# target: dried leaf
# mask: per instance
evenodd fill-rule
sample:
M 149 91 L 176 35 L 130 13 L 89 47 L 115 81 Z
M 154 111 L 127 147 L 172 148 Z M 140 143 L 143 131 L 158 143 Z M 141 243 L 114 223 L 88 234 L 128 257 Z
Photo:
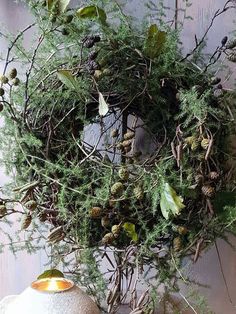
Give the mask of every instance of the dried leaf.
M 103 96 L 102 93 L 99 92 L 99 114 L 100 116 L 104 116 L 108 113 L 109 109 L 108 105 Z
M 81 18 L 95 18 L 97 17 L 103 25 L 104 25 L 108 24 L 106 22 L 107 17 L 105 11 L 97 6 L 95 5 L 91 5 L 86 7 L 80 8 L 77 12 L 77 16 Z
M 37 277 L 38 281 L 40 279 L 50 278 L 57 277 L 64 277 L 64 274 L 60 271 L 56 269 L 49 269 L 51 270 L 47 270 L 42 273 L 42 274 Z
M 158 28 L 156 24 L 152 24 L 154 25 L 151 25 L 148 31 L 148 34 L 145 45 L 145 51 L 146 55 L 152 59 L 158 57 L 166 41 L 166 32 L 158 30 Z
M 160 205 L 162 213 L 165 219 L 170 219 L 168 218 L 172 215 L 174 216 L 179 215 L 182 209 L 186 207 L 185 206 L 183 203 L 183 199 L 179 196 L 178 196 L 176 192 L 168 183 L 164 183 L 162 192 L 161 193 L 161 198 Z

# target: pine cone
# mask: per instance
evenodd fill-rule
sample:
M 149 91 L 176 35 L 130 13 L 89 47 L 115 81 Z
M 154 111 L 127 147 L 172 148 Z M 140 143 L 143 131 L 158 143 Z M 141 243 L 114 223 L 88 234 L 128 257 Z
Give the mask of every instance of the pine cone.
M 129 172 L 127 168 L 123 167 L 121 169 L 120 167 L 118 174 L 121 180 L 126 181 L 128 180 L 129 176 Z
M 134 138 L 135 134 L 134 132 L 128 132 L 124 134 L 124 140 L 130 140 Z
M 88 56 L 89 60 L 95 60 L 97 58 L 98 54 L 98 52 L 97 51 L 93 51 L 91 52 L 90 52 Z
M 195 177 L 195 181 L 198 185 L 202 183 L 203 183 L 204 179 L 204 176 L 200 174 L 197 174 Z
M 123 147 L 126 147 L 131 146 L 132 142 L 131 140 L 126 140 L 122 142 Z
M 94 46 L 95 42 L 93 38 L 89 37 L 84 41 L 84 44 L 83 42 L 84 47 L 88 48 L 92 48 Z
M 23 205 L 30 211 L 34 211 L 37 207 L 37 205 L 38 205 L 36 201 L 32 200 L 31 200 L 27 202 Z
M 221 41 L 221 45 L 224 46 L 225 46 L 226 42 L 227 44 L 228 38 L 226 35 L 224 38 L 223 36 L 223 39 Z
M 114 138 L 118 137 L 119 135 L 119 130 L 117 129 L 113 129 L 111 132 L 110 136 Z
M 115 239 L 114 234 L 112 233 L 107 233 L 107 235 L 106 233 L 102 239 L 102 243 L 105 245 L 111 244 Z
M 30 213 L 26 214 L 26 215 L 24 214 L 21 221 L 21 230 L 23 230 L 27 229 L 30 225 L 32 221 L 32 217 Z
M 10 81 L 9 80 L 5 75 L 1 75 L 3 76 L 0 76 L 0 80 L 2 84 L 6 84 Z
M 219 177 L 219 173 L 215 171 L 213 171 L 208 174 L 209 179 L 213 180 L 217 180 Z
M 3 96 L 5 94 L 5 90 L 2 88 L 0 88 L 0 96 Z
M 109 226 L 110 224 L 110 219 L 107 217 L 102 217 L 101 221 L 101 225 L 105 228 Z
M 120 225 L 113 225 L 111 230 L 115 238 L 117 238 L 121 230 L 121 229 Z
M 12 81 L 15 77 L 16 79 L 17 73 L 17 72 L 16 68 L 15 68 L 11 69 L 11 70 L 8 75 L 8 76 Z
M 16 78 L 12 80 L 12 85 L 17 86 L 20 84 L 20 80 L 17 76 Z
M 117 196 L 121 195 L 123 193 L 124 189 L 124 187 L 122 183 L 120 182 L 116 182 L 111 188 L 111 194 Z
M 45 222 L 47 219 L 47 213 L 43 211 L 42 211 L 37 215 L 37 219 L 38 218 L 40 222 Z
M 2 102 L 0 102 L 0 112 L 2 112 L 4 108 L 4 106 Z
M 209 139 L 205 138 L 204 139 L 203 138 L 201 142 L 201 146 L 203 149 L 207 149 L 209 145 L 210 141 Z
M 234 62 L 236 62 L 236 52 L 235 51 L 233 52 L 227 57 L 229 61 Z
M 133 191 L 134 193 L 135 198 L 138 200 L 143 200 L 144 196 L 144 192 L 142 187 L 140 186 L 136 186 L 138 187 L 135 187 Z
M 211 85 L 216 85 L 220 83 L 221 82 L 221 78 L 217 77 L 213 77 L 211 80 Z
M 89 214 L 91 218 L 96 219 L 101 217 L 103 211 L 102 208 L 98 207 L 94 207 L 90 209 Z
M 213 197 L 215 193 L 215 191 L 214 187 L 213 187 L 209 185 L 205 185 L 201 187 L 203 188 L 201 189 L 203 194 L 208 197 Z
M 173 240 L 173 248 L 175 252 L 179 252 L 182 248 L 182 244 L 183 245 L 181 237 L 175 237 Z
M 59 242 L 65 238 L 65 234 L 63 230 L 63 228 L 64 227 L 60 226 L 54 229 L 48 234 L 47 241 L 49 243 L 55 244 L 55 243 Z
M 186 235 L 188 233 L 188 229 L 184 226 L 178 226 L 177 230 L 180 235 Z
M 6 206 L 4 205 L 0 205 L 0 216 L 4 216 L 7 212 Z

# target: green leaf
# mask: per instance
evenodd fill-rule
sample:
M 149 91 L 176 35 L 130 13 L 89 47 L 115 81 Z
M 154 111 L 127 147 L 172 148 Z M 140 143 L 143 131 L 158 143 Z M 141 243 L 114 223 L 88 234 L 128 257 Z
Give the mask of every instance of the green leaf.
M 47 0 L 47 7 L 49 11 L 50 11 L 54 10 L 54 14 L 55 12 L 57 15 L 61 14 L 65 12 L 71 0 Z
M 181 197 L 177 195 L 176 191 L 167 183 L 164 183 L 163 188 L 161 194 L 161 198 L 160 205 L 162 213 L 165 219 L 170 219 L 168 218 L 172 215 L 175 216 L 180 214 L 181 211 L 185 206 Z
M 148 57 L 152 59 L 153 59 L 159 56 L 162 49 L 166 41 L 166 37 L 167 33 L 163 31 L 159 31 L 157 26 L 158 25 L 154 24 L 149 27 L 148 34 L 145 45 L 145 52 Z
M 37 277 L 38 281 L 40 279 L 50 278 L 57 277 L 64 277 L 64 274 L 60 271 L 56 269 L 49 269 L 51 270 L 47 270 L 42 273 L 42 274 Z
M 138 236 L 135 229 L 135 225 L 134 224 L 129 222 L 125 222 L 123 225 L 123 229 L 124 229 L 128 236 L 129 237 L 133 240 L 131 241 L 137 242 L 138 240 Z
M 77 12 L 77 16 L 81 18 L 98 18 L 102 24 L 106 25 L 107 24 L 106 21 L 107 17 L 105 11 L 97 6 L 95 5 L 91 5 L 86 7 L 80 8 Z
M 60 81 L 70 89 L 72 89 L 76 90 L 77 86 L 77 81 L 76 79 L 71 72 L 72 71 L 66 70 L 58 70 L 57 72 L 58 78 Z
M 100 116 L 104 116 L 108 113 L 109 109 L 108 105 L 103 96 L 102 93 L 99 92 L 99 114 Z

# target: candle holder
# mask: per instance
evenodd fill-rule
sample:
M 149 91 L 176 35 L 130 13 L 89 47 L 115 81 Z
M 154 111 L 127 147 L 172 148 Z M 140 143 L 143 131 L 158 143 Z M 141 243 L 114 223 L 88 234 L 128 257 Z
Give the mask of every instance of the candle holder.
M 17 314 L 21 313 L 28 314 L 78 314 L 100 314 L 100 310 L 95 303 L 85 292 L 75 285 L 73 281 L 63 278 L 48 278 L 36 280 L 25 290 L 20 295 L 13 297 L 4 299 L 0 304 L 1 314 Z

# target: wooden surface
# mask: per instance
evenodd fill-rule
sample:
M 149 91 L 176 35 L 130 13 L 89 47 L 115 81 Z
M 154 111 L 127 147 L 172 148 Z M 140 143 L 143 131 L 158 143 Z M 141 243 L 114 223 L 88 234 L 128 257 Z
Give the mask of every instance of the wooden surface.
M 236 310 L 235 306 L 236 302 L 236 253 L 224 242 L 220 240 L 218 242 L 225 278 L 228 284 L 229 291 L 233 304 L 230 302 L 220 267 L 218 256 L 214 247 L 210 250 L 202 255 L 197 264 L 193 266 L 190 270 L 194 279 L 202 284 L 210 286 L 207 288 L 201 288 L 200 291 L 207 297 L 212 310 L 217 314 L 235 314 Z M 19 293 L 43 270 L 43 266 L 46 260 L 44 254 L 40 252 L 36 255 L 30 256 L 23 252 L 17 255 L 17 260 L 7 249 L 0 256 L 0 299 L 6 295 Z M 208 25 L 207 20 L 214 14 L 215 10 L 223 5 L 224 0 L 193 0 L 194 3 L 188 13 L 194 17 L 193 21 L 185 22 L 185 30 L 182 35 L 185 46 L 185 51 L 188 52 L 194 44 L 194 35 L 201 36 Z M 21 4 L 17 4 L 9 0 L 0 0 L 0 21 L 6 25 L 10 31 L 15 32 L 27 25 L 30 19 L 26 11 Z M 233 22 L 233 14 L 219 18 L 220 23 L 216 23 L 209 35 L 209 45 L 211 48 L 216 47 L 224 36 L 232 29 Z M 142 15 L 144 11 L 142 5 L 144 1 L 138 0 L 132 0 L 129 5 L 128 10 L 137 16 Z M 4 174 L 4 170 L 0 169 L 1 174 L 0 179 L 0 187 L 9 179 Z M 6 47 L 4 42 L 0 38 L 0 50 L 3 51 Z M 173 1 L 170 0 L 165 2 L 173 5 Z M 231 238 L 232 242 L 236 245 L 236 240 Z M 188 292 L 183 289 L 183 295 Z M 141 4 L 138 7 L 137 3 Z

